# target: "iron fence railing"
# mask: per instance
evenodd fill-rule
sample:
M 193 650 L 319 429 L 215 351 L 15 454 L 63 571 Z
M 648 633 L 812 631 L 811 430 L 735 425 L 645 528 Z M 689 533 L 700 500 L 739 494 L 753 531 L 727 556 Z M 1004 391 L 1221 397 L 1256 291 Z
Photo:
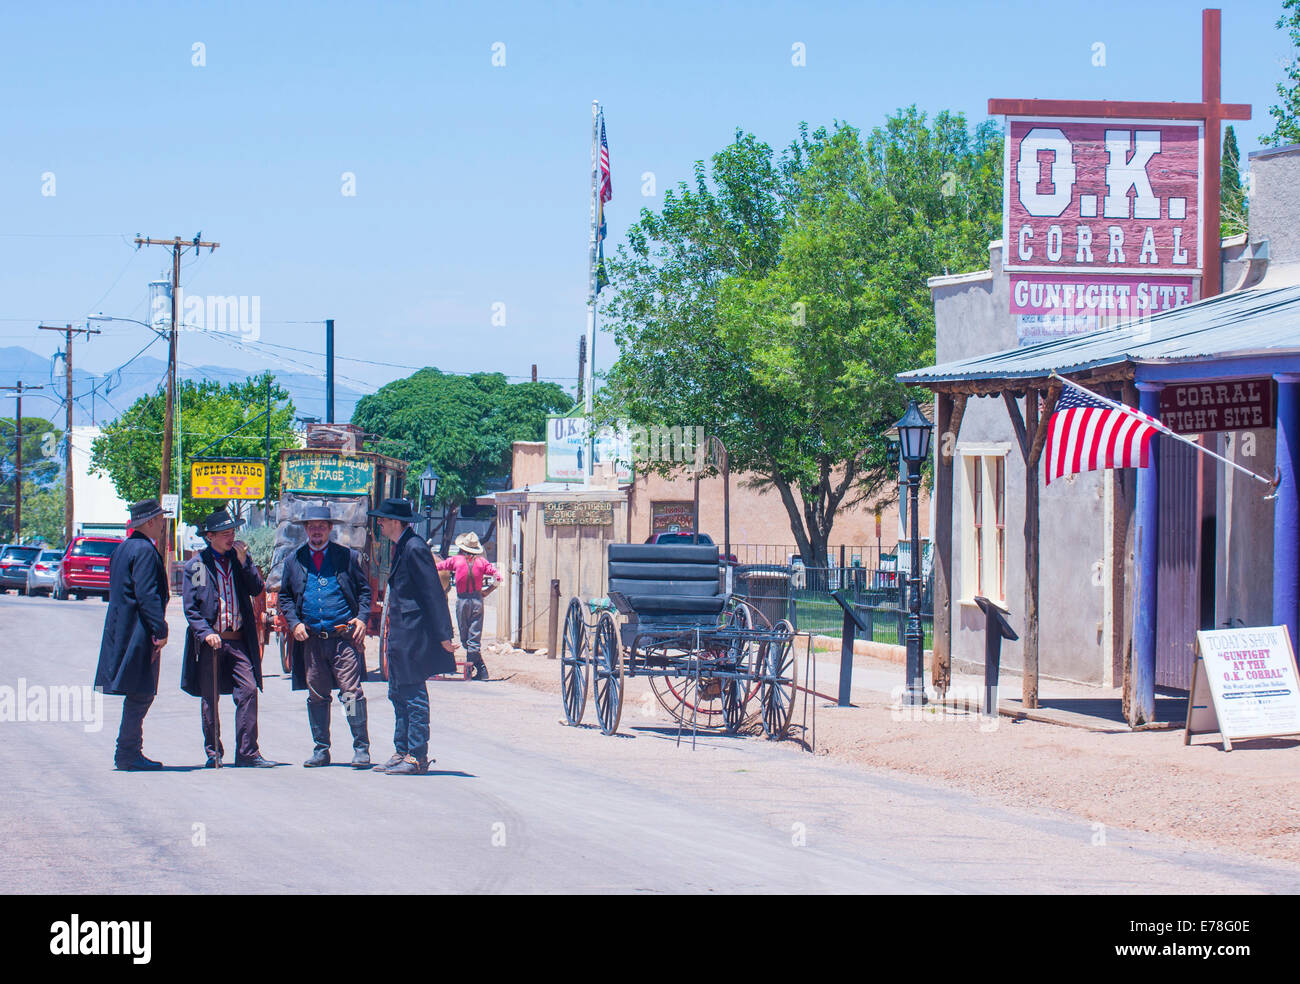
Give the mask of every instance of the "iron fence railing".
M 809 631 L 819 634 L 838 635 L 842 627 L 843 613 L 831 593 L 838 590 L 870 626 L 869 641 L 904 645 L 908 612 L 907 575 L 910 565 L 902 571 L 859 567 L 808 568 L 798 564 L 755 564 L 738 566 L 735 571 L 734 592 L 757 606 L 770 620 L 789 619 L 797 631 Z M 922 576 L 921 619 L 925 648 L 932 648 L 933 626 L 932 602 L 933 582 L 926 564 Z

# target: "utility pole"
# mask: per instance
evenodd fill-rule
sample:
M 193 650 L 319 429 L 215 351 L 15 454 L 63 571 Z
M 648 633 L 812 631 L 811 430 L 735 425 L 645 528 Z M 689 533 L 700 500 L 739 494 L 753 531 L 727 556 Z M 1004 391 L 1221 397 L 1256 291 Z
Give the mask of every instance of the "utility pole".
M 20 379 L 15 386 L 0 387 L 0 390 L 9 390 L 16 391 L 17 400 L 16 413 L 16 453 L 14 523 L 14 539 L 16 543 L 21 542 L 22 452 L 22 394 L 27 391 L 44 389 L 44 385 L 26 386 Z
M 578 402 L 583 402 L 584 398 L 584 392 L 585 372 L 587 348 L 587 341 L 586 336 L 581 336 L 579 343 L 578 372 L 577 397 Z
M 99 334 L 101 330 L 85 328 L 74 328 L 69 324 L 61 329 L 55 326 L 38 325 L 38 330 L 64 331 L 65 335 L 65 349 L 64 354 L 66 377 L 65 474 L 65 547 L 71 544 L 73 538 L 74 518 L 74 492 L 72 450 L 73 422 L 73 368 L 72 345 L 73 336 L 77 334 Z
M 173 265 L 171 289 L 171 316 L 162 457 L 159 487 L 159 500 L 166 494 L 170 484 L 171 461 L 173 441 L 173 432 L 179 421 L 179 414 L 175 412 L 176 379 L 180 258 L 186 248 L 193 247 L 196 252 L 205 247 L 213 251 L 221 244 L 214 242 L 203 242 L 198 234 L 191 240 L 182 240 L 178 235 L 169 240 L 137 236 L 134 241 L 138 249 L 141 245 L 159 245 L 171 247 L 173 254 Z M 169 520 L 168 531 L 170 548 L 167 552 L 169 564 L 175 547 L 174 524 Z M 178 489 L 179 494 L 179 470 L 178 466 Z
M 325 323 L 326 327 L 326 399 L 325 422 L 329 424 L 334 424 L 334 319 L 327 319 Z

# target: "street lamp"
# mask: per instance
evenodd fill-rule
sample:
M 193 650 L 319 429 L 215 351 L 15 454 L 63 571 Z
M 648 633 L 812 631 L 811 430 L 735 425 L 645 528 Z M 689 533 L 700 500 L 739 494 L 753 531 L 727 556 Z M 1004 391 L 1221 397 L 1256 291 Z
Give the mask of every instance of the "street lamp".
M 909 581 L 909 612 L 906 633 L 906 691 L 901 703 L 907 706 L 921 706 L 925 701 L 922 674 L 923 636 L 920 619 L 921 589 L 921 576 L 918 505 L 921 464 L 928 458 L 933 425 L 920 411 L 913 399 L 904 416 L 894 425 L 897 429 L 901 456 L 908 466 L 908 481 L 910 508 L 911 575 Z
M 437 490 L 438 477 L 430 464 L 421 475 L 420 482 L 421 492 L 424 503 L 424 509 L 426 517 L 426 538 L 430 536 L 432 531 L 432 518 L 433 500 Z

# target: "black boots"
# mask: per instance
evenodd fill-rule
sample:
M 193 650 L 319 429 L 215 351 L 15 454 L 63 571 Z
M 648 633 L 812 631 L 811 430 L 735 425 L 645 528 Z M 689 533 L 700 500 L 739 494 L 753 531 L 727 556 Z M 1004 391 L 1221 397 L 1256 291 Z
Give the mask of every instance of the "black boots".
M 485 681 L 489 679 L 488 670 L 480 654 L 479 655 L 471 658 L 471 680 L 480 680 Z
M 331 705 L 327 702 L 314 702 L 309 700 L 307 704 L 308 720 L 315 747 L 312 756 L 303 763 L 304 767 L 313 768 L 330 764 L 330 717 Z
M 353 737 L 354 755 L 350 765 L 358 769 L 370 767 L 369 745 L 366 701 L 364 697 L 353 699 L 341 697 L 346 717 Z

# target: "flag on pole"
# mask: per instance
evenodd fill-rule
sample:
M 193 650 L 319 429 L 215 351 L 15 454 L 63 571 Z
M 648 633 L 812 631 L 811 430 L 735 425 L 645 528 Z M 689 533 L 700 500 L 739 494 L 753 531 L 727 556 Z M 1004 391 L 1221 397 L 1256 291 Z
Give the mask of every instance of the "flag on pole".
M 604 204 L 612 199 L 612 183 L 609 159 L 609 151 L 606 136 L 605 125 L 602 110 L 600 120 L 600 166 L 599 193 L 597 203 L 597 245 L 598 253 L 596 275 L 596 294 L 609 283 L 605 268 L 603 249 L 603 243 L 606 236 L 606 225 L 604 213 Z
M 1049 423 L 1045 447 L 1045 478 L 1049 486 L 1053 479 L 1090 470 L 1148 466 L 1150 441 L 1153 436 L 1166 430 L 1157 420 L 1138 410 L 1106 401 L 1074 385 L 1066 385 L 1060 395 Z

